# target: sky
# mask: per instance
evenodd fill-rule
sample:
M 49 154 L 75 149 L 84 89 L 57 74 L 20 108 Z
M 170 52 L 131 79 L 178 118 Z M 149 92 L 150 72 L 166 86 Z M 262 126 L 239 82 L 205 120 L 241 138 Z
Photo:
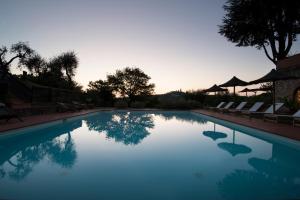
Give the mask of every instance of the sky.
M 25 0 L 0 0 L 0 45 L 8 46 L 19 41 L 29 42 L 30 46 L 45 58 L 51 58 L 63 52 L 72 50 L 76 52 L 79 59 L 79 65 L 75 79 L 86 88 L 89 81 L 93 81 L 106 78 L 106 75 L 114 73 L 116 69 L 121 69 L 127 67 L 138 67 L 151 77 L 151 82 L 156 84 L 155 92 L 159 94 L 175 90 L 192 90 L 208 88 L 214 84 L 224 83 L 235 75 L 243 80 L 248 81 L 258 78 L 270 71 L 275 66 L 266 57 L 264 52 L 252 47 L 237 47 L 218 33 L 218 27 L 222 22 L 224 14 L 223 5 L 226 0 Z M 300 45 L 297 41 L 292 48 L 291 53 L 299 53 Z M 13 73 L 21 73 L 17 69 L 13 69 Z

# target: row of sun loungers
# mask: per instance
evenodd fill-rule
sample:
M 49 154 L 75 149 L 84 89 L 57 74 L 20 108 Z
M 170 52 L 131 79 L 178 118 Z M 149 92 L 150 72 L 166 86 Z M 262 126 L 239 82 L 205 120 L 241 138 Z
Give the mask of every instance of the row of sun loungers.
M 266 109 L 264 111 L 260 111 L 264 104 L 263 102 L 257 102 L 254 104 L 248 109 L 244 109 L 245 107 L 248 103 L 246 102 L 241 102 L 234 108 L 231 107 L 234 105 L 234 102 L 227 102 L 229 103 L 224 102 L 220 102 L 216 107 L 210 107 L 209 109 L 222 112 L 225 113 L 234 113 L 243 115 L 247 115 L 249 118 L 256 117 L 263 117 L 264 120 L 276 121 L 277 123 L 280 119 L 291 120 L 292 120 L 294 126 L 300 123 L 300 110 L 299 110 L 295 113 L 292 115 L 274 114 L 278 111 L 284 106 L 284 105 L 285 104 L 280 102 L 275 104 L 275 111 L 274 113 L 273 106 L 274 105 L 271 105 Z
M 83 109 L 89 108 L 88 105 L 82 104 L 78 102 L 75 101 L 71 103 L 67 103 L 57 102 L 56 105 L 56 110 L 59 112 L 72 112 L 79 111 Z M 0 102 L 0 120 L 6 120 L 6 122 L 14 118 L 18 119 L 19 121 L 23 121 L 19 115 L 11 109 L 9 108 L 4 104 Z
M 19 121 L 23 121 L 17 114 L 7 107 L 6 106 L 5 104 L 1 103 L 0 104 L 0 120 L 6 120 L 6 122 L 10 120 L 11 119 L 15 118 L 19 120 Z

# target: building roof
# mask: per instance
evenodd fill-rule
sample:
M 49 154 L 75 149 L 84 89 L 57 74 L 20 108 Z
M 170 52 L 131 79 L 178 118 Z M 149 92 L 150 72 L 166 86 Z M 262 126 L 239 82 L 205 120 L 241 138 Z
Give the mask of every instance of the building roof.
M 300 69 L 300 54 L 296 54 L 296 55 L 291 56 L 285 59 L 278 61 L 277 65 L 277 69 L 296 69 L 294 68 Z

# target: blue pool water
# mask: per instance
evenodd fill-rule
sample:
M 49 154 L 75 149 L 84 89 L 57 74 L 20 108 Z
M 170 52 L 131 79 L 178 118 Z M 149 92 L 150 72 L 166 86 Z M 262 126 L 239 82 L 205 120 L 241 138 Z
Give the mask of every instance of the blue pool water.
M 122 199 L 126 200 L 145 199 L 181 199 L 185 200 L 200 199 L 211 200 L 224 199 L 300 199 L 300 147 L 298 143 L 293 143 L 273 136 L 205 117 L 191 112 L 131 112 L 102 112 L 37 127 L 17 133 L 13 136 L 0 137 L 0 199 Z

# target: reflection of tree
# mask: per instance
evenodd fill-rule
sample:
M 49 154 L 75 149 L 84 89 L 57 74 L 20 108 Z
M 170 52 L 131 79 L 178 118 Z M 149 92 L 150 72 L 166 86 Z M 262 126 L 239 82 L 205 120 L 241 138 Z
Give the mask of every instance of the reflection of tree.
M 71 168 L 75 163 L 77 155 L 76 151 L 75 150 L 75 145 L 71 137 L 70 131 L 69 133 L 68 131 L 67 137 L 63 140 L 55 139 L 49 147 L 49 155 L 51 159 L 52 160 L 57 163 L 58 163 L 63 167 L 67 168 Z
M 44 159 L 46 156 L 51 161 L 58 164 L 63 167 L 72 167 L 76 160 L 77 154 L 76 156 L 75 146 L 70 133 L 73 130 L 81 126 L 81 121 L 73 121 L 71 122 L 66 122 L 56 126 L 45 129 L 43 133 L 36 131 L 28 134 L 24 134 L 17 137 L 13 137 L 1 140 L 0 144 L 3 148 L 0 157 L 0 178 L 8 177 L 15 180 L 20 180 L 24 178 L 32 171 L 34 166 Z
M 171 112 L 173 111 L 168 112 L 164 111 L 166 112 L 155 112 L 155 114 L 160 116 L 166 120 L 176 119 L 176 120 L 180 121 L 193 123 L 206 124 L 207 122 L 208 121 L 200 117 L 196 116 L 193 114 L 192 113 L 183 111 L 179 112 Z
M 100 114 L 102 115 L 93 116 L 86 118 L 86 122 L 90 130 L 94 130 L 98 132 L 105 132 L 108 139 L 109 138 L 115 139 L 116 142 L 121 142 L 128 146 L 130 144 L 135 145 L 141 142 L 144 138 L 151 133 L 146 129 L 151 129 L 154 127 L 153 116 L 150 114 L 142 112 L 117 112 L 119 113 L 111 112 L 105 112 Z
M 300 176 L 300 171 L 299 167 L 300 161 L 299 151 L 280 144 L 274 144 L 271 159 L 250 158 L 248 162 L 255 170 L 237 170 L 225 176 L 223 180 L 218 183 L 219 188 L 223 197 L 226 199 L 298 199 L 300 196 L 300 182 L 299 184 Z

